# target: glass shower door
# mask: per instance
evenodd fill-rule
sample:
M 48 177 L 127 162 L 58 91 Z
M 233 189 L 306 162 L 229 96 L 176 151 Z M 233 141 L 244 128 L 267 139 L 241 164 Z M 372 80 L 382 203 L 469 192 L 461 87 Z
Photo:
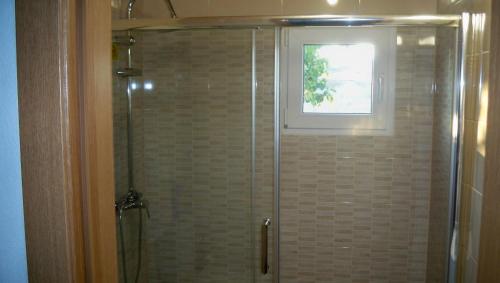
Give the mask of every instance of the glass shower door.
M 211 30 L 154 31 L 136 32 L 135 57 L 142 70 L 142 77 L 137 78 L 133 97 L 134 169 L 137 190 L 149 201 L 150 219 L 145 220 L 146 231 L 143 237 L 145 250 L 139 282 L 271 282 L 272 267 L 266 275 L 260 272 L 262 220 L 272 216 L 273 182 L 273 103 L 274 39 L 272 30 L 263 31 L 210 29 Z M 268 251 L 272 252 L 272 231 L 268 230 Z M 132 250 L 127 254 L 135 255 L 134 248 L 137 244 L 129 242 L 126 249 Z M 117 178 L 125 178 L 126 174 L 119 174 L 123 164 L 117 164 Z M 119 113 L 115 113 L 115 126 L 119 125 Z M 252 81 L 259 81 L 259 85 L 252 89 Z M 117 152 L 126 152 L 119 150 L 120 142 L 116 141 Z M 267 59 L 272 65 L 263 64 Z M 116 158 L 118 163 L 124 158 Z M 133 265 L 133 257 L 128 264 Z M 115 93 L 116 97 L 125 94 Z

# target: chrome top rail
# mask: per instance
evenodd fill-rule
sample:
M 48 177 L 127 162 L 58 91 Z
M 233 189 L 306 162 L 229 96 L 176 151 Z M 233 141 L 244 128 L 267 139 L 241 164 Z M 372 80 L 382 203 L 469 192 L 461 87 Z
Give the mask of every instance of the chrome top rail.
M 300 26 L 418 26 L 443 26 L 458 27 L 461 19 L 461 15 L 425 15 L 403 16 L 359 16 L 337 15 L 311 15 L 307 16 L 266 16 L 262 17 L 256 16 L 220 17 L 199 17 L 168 19 L 145 19 L 117 20 L 113 21 L 113 31 L 137 29 L 146 30 L 171 30 L 194 29 L 221 28 L 244 28 Z

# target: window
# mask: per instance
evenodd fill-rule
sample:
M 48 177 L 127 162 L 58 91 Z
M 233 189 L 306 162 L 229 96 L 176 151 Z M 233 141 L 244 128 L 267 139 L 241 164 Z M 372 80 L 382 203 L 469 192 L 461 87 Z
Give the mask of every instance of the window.
M 394 28 L 363 28 L 355 27 L 349 28 L 319 27 L 317 28 L 289 28 L 284 30 L 284 46 L 282 51 L 284 55 L 283 73 L 284 117 L 284 133 L 311 133 L 341 135 L 392 135 L 394 114 L 394 95 L 396 34 Z

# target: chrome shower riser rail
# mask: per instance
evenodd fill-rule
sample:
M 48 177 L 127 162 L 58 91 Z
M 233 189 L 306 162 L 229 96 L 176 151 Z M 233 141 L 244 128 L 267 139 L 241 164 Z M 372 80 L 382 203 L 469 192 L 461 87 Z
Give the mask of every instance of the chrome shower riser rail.
M 138 29 L 149 30 L 171 30 L 194 29 L 223 28 L 247 28 L 270 27 L 303 26 L 416 26 L 445 26 L 458 27 L 462 18 L 458 15 L 429 15 L 407 16 L 359 16 L 337 15 L 311 15 L 307 16 L 267 16 L 263 17 L 253 16 L 229 17 L 204 17 L 153 19 L 143 19 L 119 20 L 113 21 L 113 30 L 117 31 L 124 30 Z

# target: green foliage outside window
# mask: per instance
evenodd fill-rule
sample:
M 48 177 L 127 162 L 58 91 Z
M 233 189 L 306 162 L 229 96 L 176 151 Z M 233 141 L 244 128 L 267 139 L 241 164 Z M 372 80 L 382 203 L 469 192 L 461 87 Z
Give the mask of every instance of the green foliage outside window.
M 315 107 L 321 104 L 324 100 L 333 101 L 334 90 L 327 85 L 328 65 L 328 60 L 319 57 L 318 51 L 321 47 L 321 45 L 306 45 L 304 48 L 304 100 Z

